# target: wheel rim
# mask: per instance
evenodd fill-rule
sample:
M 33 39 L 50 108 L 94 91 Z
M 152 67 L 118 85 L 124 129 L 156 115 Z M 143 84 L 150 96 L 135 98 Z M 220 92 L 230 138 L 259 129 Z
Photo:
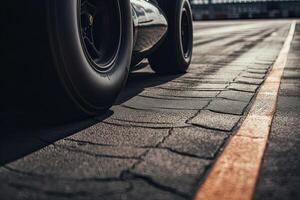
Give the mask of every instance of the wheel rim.
M 80 10 L 79 14 L 80 26 L 80 31 L 82 42 L 86 55 L 88 59 L 97 70 L 104 71 L 109 70 L 112 66 L 116 59 L 118 52 L 120 48 L 122 32 L 121 17 L 120 5 L 118 0 L 80 0 Z
M 190 19 L 189 13 L 186 8 L 183 8 L 181 20 L 181 42 L 183 53 L 185 58 L 187 58 L 190 56 L 191 52 L 191 38 L 190 34 L 191 30 L 191 23 L 192 23 Z

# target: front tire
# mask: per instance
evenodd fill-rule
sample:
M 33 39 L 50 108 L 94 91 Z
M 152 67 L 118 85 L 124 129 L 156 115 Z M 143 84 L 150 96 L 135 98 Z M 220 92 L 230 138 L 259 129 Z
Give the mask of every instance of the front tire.
M 161 9 L 165 12 L 168 22 L 169 27 L 167 35 L 165 40 L 161 47 L 149 57 L 150 66 L 155 72 L 163 74 L 172 74 L 185 73 L 189 66 L 191 62 L 193 49 L 193 36 L 192 13 L 190 4 L 188 0 L 157 0 L 158 3 Z
M 87 116 L 97 115 L 110 107 L 114 102 L 126 81 L 129 71 L 133 41 L 131 10 L 130 0 L 113 0 L 108 2 L 104 0 L 97 1 L 89 0 L 64 1 L 58 0 L 30 0 L 25 2 L 13 0 L 3 5 L 10 9 L 14 10 L 15 14 L 9 14 L 13 20 L 5 24 L 7 33 L 2 38 L 7 46 L 6 57 L 4 57 L 5 64 L 10 68 L 6 70 L 1 70 L 7 95 L 6 96 L 5 107 L 23 109 L 31 114 L 42 113 L 52 117 L 53 121 L 67 120 Z M 17 54 L 18 60 L 11 57 Z M 83 4 L 88 4 L 85 8 Z

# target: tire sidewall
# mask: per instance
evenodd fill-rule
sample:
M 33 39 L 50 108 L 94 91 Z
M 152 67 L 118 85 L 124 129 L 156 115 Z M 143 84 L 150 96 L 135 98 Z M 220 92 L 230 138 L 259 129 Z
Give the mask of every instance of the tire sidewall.
M 104 72 L 100 72 L 94 69 L 84 50 L 80 34 L 79 16 L 80 0 L 72 1 L 48 0 L 48 23 L 52 52 L 55 62 L 55 67 L 60 80 L 63 86 L 71 99 L 85 112 L 89 114 L 94 114 L 111 106 L 125 83 L 128 75 L 131 58 L 133 40 L 131 12 L 130 0 L 119 0 L 121 11 L 122 31 L 121 44 L 115 60 L 109 70 Z
M 187 1 L 189 0 L 179 0 L 179 1 L 181 4 L 177 7 L 180 8 L 179 16 L 178 17 L 179 21 L 178 23 L 179 25 L 178 30 L 179 28 L 178 34 L 179 34 L 178 36 L 180 40 L 180 50 L 182 57 L 186 64 L 190 64 L 192 58 L 193 48 L 193 36 L 192 13 L 190 5 L 191 4 Z M 187 56 L 186 57 L 183 48 L 181 34 L 182 13 L 184 8 L 185 8 L 188 13 L 189 19 L 189 33 L 188 31 L 189 37 L 189 51 Z
M 176 8 L 174 22 L 174 27 L 175 41 L 177 41 L 179 42 L 176 42 L 176 46 L 175 48 L 177 52 L 178 58 L 180 63 L 182 63 L 182 66 L 186 66 L 190 64 L 191 62 L 193 50 L 193 36 L 192 17 L 191 8 L 189 2 L 186 0 L 177 0 L 175 8 Z M 189 42 L 189 46 L 190 48 L 188 56 L 185 56 L 182 44 L 181 32 L 182 14 L 184 7 L 188 13 L 189 12 L 190 19 L 190 23 L 191 23 L 189 27 L 190 31 L 189 32 L 189 38 L 190 38 Z

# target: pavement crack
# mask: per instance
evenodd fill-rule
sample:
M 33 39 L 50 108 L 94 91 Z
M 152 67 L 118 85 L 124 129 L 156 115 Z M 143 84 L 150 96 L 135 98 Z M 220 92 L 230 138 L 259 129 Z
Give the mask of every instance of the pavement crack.
M 147 176 L 137 173 L 130 171 L 125 171 L 123 175 L 125 177 L 131 177 L 141 179 L 143 180 L 152 186 L 160 190 L 166 191 L 179 196 L 187 199 L 191 197 L 191 195 L 177 190 L 177 189 L 161 184 L 153 180 L 151 177 Z
M 209 127 L 204 125 L 196 124 L 189 122 L 189 124 L 193 125 L 193 126 L 206 129 L 210 130 L 219 131 L 230 133 L 232 133 L 232 132 L 235 128 L 236 125 L 230 130 L 221 129 L 217 128 Z
M 194 125 L 189 122 L 194 118 L 198 116 L 196 115 L 199 115 L 201 111 L 206 109 L 211 103 L 213 100 L 212 98 L 210 101 L 208 101 L 206 105 L 192 116 L 185 121 L 186 124 L 189 124 Z M 223 91 L 219 91 L 216 95 L 216 97 L 219 95 L 221 95 L 219 94 Z
M 156 148 L 157 148 L 166 141 L 166 139 L 170 137 L 172 134 L 174 130 L 174 128 L 170 128 L 172 129 L 169 129 L 168 134 L 162 138 L 162 140 L 157 143 L 155 147 Z
M 201 111 L 207 108 L 213 100 L 211 98 L 211 100 L 207 102 L 207 103 L 203 108 L 199 110 L 192 116 L 185 121 L 186 124 L 190 124 L 192 123 L 188 123 L 194 118 L 198 116 L 196 115 L 199 115 Z M 219 92 L 216 96 L 221 93 Z
M 178 99 L 178 98 L 177 96 L 169 95 L 160 95 L 160 97 L 155 96 L 151 96 L 143 95 L 139 94 L 138 96 L 144 98 L 152 99 L 165 100 L 172 100 L 176 101 L 177 100 L 181 100 L 183 99 L 181 96 L 181 99 Z M 177 98 L 177 99 L 173 99 L 176 98 Z
M 215 113 L 222 114 L 230 115 L 239 116 L 243 116 L 245 113 L 245 111 L 248 105 L 243 109 L 241 114 L 232 113 L 224 112 L 218 110 L 208 109 L 204 109 Z
M 67 145 L 62 145 L 55 143 L 50 143 L 49 142 L 44 140 L 40 138 L 37 138 L 44 142 L 48 143 L 49 145 L 53 145 L 55 148 L 59 148 L 63 149 L 77 153 L 82 153 L 90 156 L 97 157 L 105 158 L 120 159 L 130 159 L 139 160 L 140 158 L 140 156 L 135 157 L 123 156 L 117 156 L 105 154 L 97 154 L 82 150 L 72 148 L 65 146 Z M 78 141 L 73 139 L 62 139 L 64 140 L 68 140 L 74 142 L 83 142 L 87 144 L 96 146 L 113 147 L 117 147 L 119 146 L 107 145 L 99 144 L 95 143 L 82 141 Z
M 126 145 L 112 145 L 99 143 L 95 143 L 88 141 L 83 141 L 74 139 L 66 138 L 67 139 L 63 139 L 65 140 L 73 142 L 76 142 L 85 144 L 98 146 L 109 147 L 131 147 L 136 148 L 147 149 L 156 148 L 157 145 L 156 144 L 154 145 L 128 145 L 130 144 Z
M 160 97 L 152 97 L 145 95 L 138 95 L 138 96 L 146 98 L 160 99 L 163 100 L 172 100 L 176 101 L 177 100 L 181 101 L 187 99 L 187 98 L 190 99 L 199 99 L 201 101 L 207 101 L 211 99 L 212 98 L 216 97 L 217 96 L 213 95 L 209 97 L 192 96 L 188 96 L 187 94 L 187 96 L 171 95 L 160 95 Z
M 230 90 L 235 91 L 245 92 L 249 92 L 251 91 L 237 88 L 229 88 Z M 256 90 L 252 93 L 256 93 L 259 88 L 255 89 Z
M 156 110 L 150 109 L 149 109 L 135 108 L 130 106 L 124 105 L 120 105 L 121 107 L 134 110 L 139 111 L 145 111 L 152 112 Z
M 231 83 L 244 84 L 257 86 L 260 86 L 262 84 L 260 83 L 248 82 L 246 81 L 238 80 Z
M 139 160 L 135 163 L 134 163 L 130 169 L 133 170 L 135 169 L 137 165 L 138 165 L 144 161 L 144 157 L 149 153 L 150 149 L 148 149 L 141 155 L 141 159 Z M 163 138 L 159 141 L 158 142 L 153 148 L 153 149 L 157 148 L 171 135 L 174 128 L 170 128 L 167 135 L 162 137 Z
M 197 156 L 197 155 L 184 152 L 181 152 L 168 147 L 158 147 L 158 149 L 162 149 L 167 150 L 171 152 L 182 156 L 194 158 L 207 160 L 211 160 L 215 157 L 213 156 L 205 157 L 201 156 Z
M 157 124 L 166 125 L 166 124 L 170 125 L 172 123 L 160 122 L 153 122 L 141 121 L 127 120 L 122 119 L 112 118 L 112 119 L 117 121 L 131 123 L 146 124 Z
M 98 154 L 92 153 L 88 151 L 81 150 L 68 147 L 64 145 L 61 145 L 55 144 L 56 147 L 66 150 L 77 153 L 80 153 L 95 157 L 105 158 L 118 159 L 128 159 L 139 160 L 140 158 L 140 156 L 133 157 L 127 156 L 120 156 L 104 154 Z
M 86 144 L 96 146 L 111 147 L 116 147 L 116 145 L 112 145 L 100 143 L 96 143 L 88 141 L 77 140 L 75 139 L 69 138 L 65 138 L 64 140 L 78 143 L 79 144 Z
M 181 110 L 188 111 L 193 111 L 198 109 L 193 109 L 179 108 L 175 108 L 159 107 L 155 107 L 148 109 L 137 108 L 130 106 L 125 105 L 121 105 L 121 107 L 122 107 L 135 110 L 141 111 L 160 112 L 160 110 L 170 110 L 183 111 Z
M 132 124 L 134 123 L 138 123 L 142 124 L 144 122 L 124 122 L 127 123 L 131 123 L 129 124 L 121 124 L 109 122 L 102 122 L 105 124 L 116 126 L 122 127 L 135 128 L 144 128 L 156 130 L 163 130 L 168 128 L 172 126 L 172 124 L 166 123 L 161 125 L 166 125 L 162 127 L 156 126 L 152 126 L 142 125 Z M 178 126 L 178 128 L 190 127 L 187 125 L 180 125 L 182 126 Z M 151 124 L 155 125 L 158 123 L 152 123 Z
M 220 89 L 222 88 L 213 89 L 212 87 L 211 89 L 207 88 L 200 89 L 194 88 L 188 88 L 190 87 L 182 88 L 173 88 L 161 87 L 157 87 L 155 88 L 161 89 L 175 91 L 204 91 L 202 92 L 209 91 L 207 92 L 211 91 L 215 91 L 217 92 L 225 90 L 223 89 L 225 88 Z
M 81 178 L 77 178 L 61 177 L 57 177 L 52 175 L 38 174 L 35 173 L 22 171 L 8 166 L 3 166 L 3 168 L 9 171 L 9 172 L 21 175 L 26 176 L 33 178 L 42 178 L 54 180 L 68 181 L 71 182 L 100 182 L 102 183 L 115 181 L 119 181 L 121 180 L 120 177 L 97 177 Z
M 216 98 L 224 100 L 228 100 L 236 102 L 242 102 L 246 103 L 250 101 L 246 100 L 241 100 L 230 98 L 219 96 L 216 97 Z

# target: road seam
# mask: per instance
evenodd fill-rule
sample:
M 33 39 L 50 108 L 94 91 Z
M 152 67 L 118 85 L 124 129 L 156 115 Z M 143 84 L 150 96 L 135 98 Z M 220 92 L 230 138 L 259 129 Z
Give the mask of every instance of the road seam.
M 289 33 L 275 63 L 270 73 L 260 89 L 252 107 L 244 122 L 241 125 L 236 134 L 232 137 L 213 167 L 210 173 L 198 191 L 195 197 L 195 200 L 251 200 L 253 197 L 263 157 L 267 144 L 272 122 L 276 109 L 277 99 L 279 91 L 281 79 L 287 60 L 287 58 L 295 30 L 296 21 L 293 21 L 291 25 Z

